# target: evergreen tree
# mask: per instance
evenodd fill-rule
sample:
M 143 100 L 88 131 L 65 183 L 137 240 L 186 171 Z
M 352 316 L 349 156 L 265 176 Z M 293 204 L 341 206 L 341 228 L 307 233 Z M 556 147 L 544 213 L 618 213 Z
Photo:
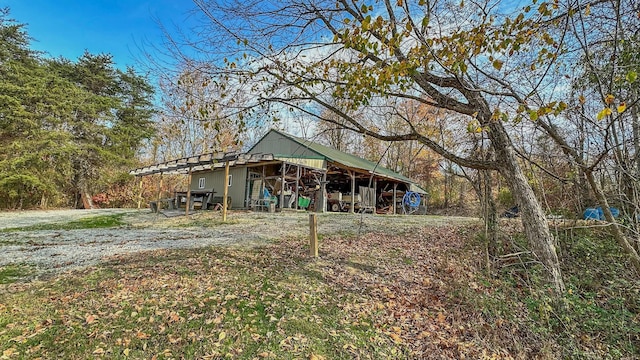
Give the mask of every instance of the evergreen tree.
M 55 205 L 78 205 L 80 195 L 85 207 L 91 206 L 91 193 L 104 189 L 115 176 L 121 178 L 135 161 L 136 152 L 141 143 L 153 134 L 151 119 L 153 115 L 152 97 L 153 89 L 146 79 L 130 68 L 123 72 L 115 67 L 111 55 L 85 53 L 76 63 L 66 59 L 43 60 L 40 55 L 29 48 L 29 38 L 22 25 L 9 18 L 9 9 L 0 9 L 0 207 L 9 208 Z

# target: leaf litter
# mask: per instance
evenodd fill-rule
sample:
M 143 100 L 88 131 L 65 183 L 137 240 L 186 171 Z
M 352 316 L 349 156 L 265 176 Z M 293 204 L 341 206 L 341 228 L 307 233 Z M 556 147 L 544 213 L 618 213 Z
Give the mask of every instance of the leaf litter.
M 208 247 L 192 250 L 161 250 L 112 256 L 106 264 L 56 277 L 46 282 L 7 285 L 0 301 L 0 312 L 4 325 L 0 335 L 2 358 L 105 357 L 169 359 L 173 358 L 306 359 L 360 359 L 432 358 L 445 359 L 512 358 L 513 349 L 483 338 L 481 310 L 466 307 L 464 298 L 457 298 L 461 287 L 482 291 L 491 290 L 473 281 L 481 255 L 465 244 L 476 230 L 475 225 L 442 225 L 425 227 L 413 226 L 395 231 L 369 232 L 361 236 L 330 234 L 322 237 L 319 259 L 310 258 L 305 236 L 286 236 L 273 242 L 251 247 Z

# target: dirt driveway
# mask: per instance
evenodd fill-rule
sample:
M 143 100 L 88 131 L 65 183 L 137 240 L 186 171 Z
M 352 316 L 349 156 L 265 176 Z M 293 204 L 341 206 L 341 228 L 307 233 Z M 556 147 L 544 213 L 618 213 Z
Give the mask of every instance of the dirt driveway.
M 152 214 L 147 210 L 105 209 L 88 211 L 74 210 L 36 211 L 13 213 L 0 213 L 0 266 L 12 264 L 28 265 L 33 268 L 34 277 L 67 271 L 97 264 L 114 256 L 135 252 L 163 249 L 194 248 L 214 245 L 227 246 L 250 246 L 286 237 L 305 238 L 308 233 L 308 214 L 303 212 L 265 213 L 243 212 L 231 212 L 226 223 L 222 223 L 220 213 L 208 212 L 197 213 L 188 217 L 167 218 L 162 215 Z M 474 218 L 423 216 L 399 216 L 361 215 L 328 213 L 318 215 L 318 231 L 321 236 L 333 234 L 355 235 L 369 232 L 394 233 L 407 233 L 418 227 L 479 221 Z M 17 231 L 1 231 L 3 229 L 21 227 L 47 223 L 64 223 L 86 217 L 121 214 L 126 225 L 115 228 L 99 229 Z M 306 242 L 301 240 L 301 246 L 306 246 Z

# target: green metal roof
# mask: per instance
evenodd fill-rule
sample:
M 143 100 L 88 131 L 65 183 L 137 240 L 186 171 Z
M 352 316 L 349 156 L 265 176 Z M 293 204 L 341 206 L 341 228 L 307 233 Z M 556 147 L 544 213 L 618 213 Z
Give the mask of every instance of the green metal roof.
M 372 172 L 380 176 L 389 178 L 411 184 L 413 189 L 418 192 L 428 193 L 411 179 L 379 165 L 373 162 L 333 148 L 329 147 L 273 129 L 269 130 L 274 132 L 310 150 L 319 154 L 328 160 L 348 167 Z M 295 157 L 295 154 L 288 155 Z

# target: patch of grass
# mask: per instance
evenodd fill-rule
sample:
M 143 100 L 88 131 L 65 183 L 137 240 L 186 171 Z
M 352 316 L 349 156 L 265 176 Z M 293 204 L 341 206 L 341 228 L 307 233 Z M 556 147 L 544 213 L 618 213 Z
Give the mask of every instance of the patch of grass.
M 408 257 L 403 257 L 402 261 L 404 261 L 402 262 L 407 265 L 411 265 L 415 262 L 414 261 L 412 258 Z
M 23 227 L 9 228 L 0 230 L 2 232 L 30 231 L 45 230 L 63 230 L 86 229 L 108 228 L 117 227 L 124 225 L 127 225 L 121 220 L 126 214 L 115 214 L 111 215 L 105 215 L 91 216 L 63 223 L 59 223 L 43 224 Z
M 308 358 L 312 355 L 331 359 L 371 358 L 375 359 L 396 358 L 405 350 L 371 326 L 362 326 L 363 321 L 371 325 L 373 319 L 368 316 L 355 317 L 348 309 L 359 301 L 359 295 L 339 292 L 321 276 L 307 274 L 315 271 L 307 258 L 291 251 L 292 242 L 283 243 L 284 248 L 214 248 L 180 251 L 162 251 L 132 256 L 125 262 L 114 262 L 95 269 L 56 279 L 51 283 L 39 285 L 9 295 L 0 307 L 0 321 L 6 331 L 0 332 L 0 353 L 9 354 L 18 353 L 25 358 L 128 358 L 185 358 L 286 359 Z
M 225 222 L 222 221 L 221 218 L 215 218 L 213 219 L 209 218 L 200 219 L 194 220 L 176 225 L 176 227 L 182 228 L 193 227 L 214 227 L 232 225 L 239 224 L 241 221 L 237 219 L 229 219 Z
M 27 277 L 33 273 L 31 267 L 27 265 L 8 265 L 0 267 L 0 284 L 8 284 L 13 283 Z
M 18 241 L 12 240 L 0 240 L 0 247 L 4 246 L 19 245 L 20 243 Z

